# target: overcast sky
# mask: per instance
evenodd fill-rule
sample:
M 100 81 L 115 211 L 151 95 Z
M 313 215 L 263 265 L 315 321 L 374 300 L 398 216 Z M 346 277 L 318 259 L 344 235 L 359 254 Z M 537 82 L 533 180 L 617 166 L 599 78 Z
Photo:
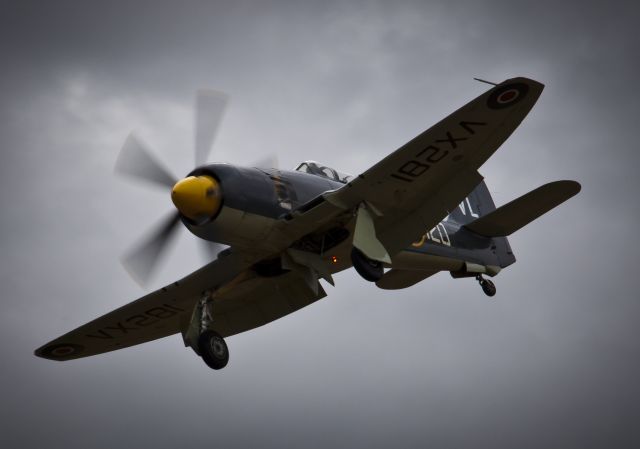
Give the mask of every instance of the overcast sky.
M 455 1 L 391 2 L 34 2 L 0 1 L 0 205 L 2 308 L 0 315 L 2 366 L 0 370 L 0 447 L 96 448 L 133 447 L 171 448 L 192 443 L 224 448 L 243 447 L 625 448 L 640 447 L 640 311 L 636 282 L 639 265 L 638 142 L 639 14 L 633 2 Z M 490 301 L 473 280 L 454 280 L 445 272 L 404 291 L 383 291 L 359 278 L 353 270 L 338 275 L 325 300 L 270 325 L 229 339 L 231 364 L 219 373 L 209 370 L 177 336 L 96 357 L 61 363 L 33 357 L 34 348 L 149 291 L 186 275 L 204 262 L 193 237 L 183 230 L 165 263 L 145 291 L 135 284 L 120 265 L 119 256 L 172 207 L 168 193 L 113 176 L 113 164 L 128 133 L 134 129 L 178 177 L 193 169 L 193 99 L 196 88 L 209 87 L 228 92 L 232 99 L 210 159 L 247 165 L 275 152 L 284 168 L 309 158 L 357 174 L 489 87 L 472 80 L 473 76 L 497 81 L 524 75 L 547 85 L 539 101 L 518 130 L 480 170 L 499 205 L 554 179 L 575 179 L 584 185 L 581 194 L 509 238 L 519 261 L 494 279 L 499 293 Z

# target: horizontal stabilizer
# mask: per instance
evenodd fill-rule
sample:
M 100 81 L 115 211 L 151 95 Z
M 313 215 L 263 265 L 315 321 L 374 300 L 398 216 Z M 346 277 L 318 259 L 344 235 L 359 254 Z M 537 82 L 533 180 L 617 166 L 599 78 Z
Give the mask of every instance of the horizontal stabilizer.
M 508 236 L 562 203 L 577 194 L 581 188 L 580 184 L 576 181 L 564 180 L 546 184 L 532 191 L 465 225 L 467 229 L 477 234 L 488 237 L 501 237 Z
M 410 270 L 392 269 L 387 271 L 380 280 L 375 283 L 381 289 L 393 290 L 407 288 L 429 277 L 438 272 L 434 270 Z

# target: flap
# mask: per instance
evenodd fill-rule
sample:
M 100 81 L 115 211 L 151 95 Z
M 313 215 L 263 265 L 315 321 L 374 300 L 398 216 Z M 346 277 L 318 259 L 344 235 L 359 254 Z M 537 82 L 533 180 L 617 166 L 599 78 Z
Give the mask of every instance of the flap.
M 264 325 L 294 312 L 313 303 L 327 295 L 320 283 L 315 279 L 315 289 L 310 288 L 308 281 L 298 273 L 293 271 L 283 275 L 269 278 L 261 277 L 255 277 L 239 284 L 222 295 L 216 296 L 213 308 L 215 330 L 224 337 L 235 335 Z

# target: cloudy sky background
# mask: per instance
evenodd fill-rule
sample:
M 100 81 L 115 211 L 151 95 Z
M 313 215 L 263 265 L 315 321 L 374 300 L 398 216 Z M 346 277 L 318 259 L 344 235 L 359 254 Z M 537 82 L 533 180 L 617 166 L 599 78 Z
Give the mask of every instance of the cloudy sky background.
M 55 2 L 1 1 L 0 6 L 0 205 L 2 308 L 0 315 L 1 382 L 0 443 L 1 447 L 174 447 L 188 443 L 235 447 L 582 447 L 638 447 L 640 443 L 640 346 L 638 334 L 638 158 L 639 13 L 632 2 L 522 2 L 506 1 L 358 2 L 155 2 Z M 476 77 L 497 81 L 523 75 L 547 84 L 540 100 L 518 130 L 481 170 L 498 205 L 555 179 L 576 179 L 584 185 L 581 194 L 510 238 L 519 262 L 495 278 L 499 294 L 490 301 L 473 280 L 454 280 L 445 273 L 401 292 L 379 291 L 351 271 L 340 274 L 327 299 L 258 330 L 230 338 L 231 362 L 224 371 L 212 372 L 176 336 L 121 351 L 61 364 L 36 358 L 31 351 L 53 338 L 192 271 L 204 262 L 193 236 L 183 231 L 147 291 L 137 286 L 119 264 L 119 256 L 172 207 L 168 193 L 113 176 L 113 164 L 126 135 L 134 129 L 172 171 L 181 176 L 193 168 L 193 97 L 197 87 L 213 87 L 232 95 L 211 159 L 246 164 L 275 152 L 283 168 L 311 158 L 357 174 L 489 87 L 471 80 Z

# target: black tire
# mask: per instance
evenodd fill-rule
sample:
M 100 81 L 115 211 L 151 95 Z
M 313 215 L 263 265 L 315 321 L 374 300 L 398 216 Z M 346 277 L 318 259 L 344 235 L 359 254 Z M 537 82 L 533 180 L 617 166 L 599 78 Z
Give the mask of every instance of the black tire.
M 217 332 L 211 330 L 207 330 L 200 335 L 198 341 L 198 347 L 201 356 L 206 364 L 212 369 L 217 370 L 224 368 L 227 364 L 229 359 L 229 351 L 225 341 Z
M 353 266 L 361 277 L 370 282 L 376 282 L 381 279 L 384 273 L 382 262 L 372 260 L 365 256 L 361 251 L 354 247 L 351 253 L 351 258 Z
M 487 296 L 492 297 L 495 295 L 497 290 L 494 284 L 490 280 L 484 279 L 481 282 L 481 286 L 483 291 Z

